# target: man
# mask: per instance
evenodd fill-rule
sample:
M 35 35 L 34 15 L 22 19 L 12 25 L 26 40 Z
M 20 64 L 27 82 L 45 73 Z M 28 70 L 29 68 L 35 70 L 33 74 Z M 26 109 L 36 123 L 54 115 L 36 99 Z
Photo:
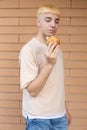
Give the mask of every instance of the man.
M 60 16 L 59 18 L 59 10 L 55 7 L 52 5 L 46 5 L 44 6 L 39 8 L 37 12 L 37 18 L 38 34 L 23 47 L 20 53 L 20 81 L 21 87 L 23 90 L 23 116 L 25 117 L 26 121 L 26 130 L 66 130 L 68 129 L 68 125 L 70 122 L 70 116 L 65 106 L 64 81 L 63 63 L 61 47 L 55 43 L 52 42 L 51 44 L 47 46 L 47 38 L 56 34 L 58 28 Z

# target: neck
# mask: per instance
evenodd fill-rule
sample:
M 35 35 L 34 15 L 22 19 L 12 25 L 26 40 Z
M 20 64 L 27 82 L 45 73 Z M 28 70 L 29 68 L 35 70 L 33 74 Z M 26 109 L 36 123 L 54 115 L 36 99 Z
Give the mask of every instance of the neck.
M 41 42 L 45 44 L 46 44 L 47 41 L 46 36 L 44 36 L 39 33 L 36 35 L 36 38 Z

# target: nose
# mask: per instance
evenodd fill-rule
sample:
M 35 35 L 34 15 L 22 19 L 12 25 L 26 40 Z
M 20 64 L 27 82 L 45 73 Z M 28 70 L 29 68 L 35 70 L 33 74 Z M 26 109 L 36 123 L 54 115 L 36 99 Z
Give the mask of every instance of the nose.
M 51 21 L 51 26 L 53 27 L 57 26 L 56 25 L 55 21 Z

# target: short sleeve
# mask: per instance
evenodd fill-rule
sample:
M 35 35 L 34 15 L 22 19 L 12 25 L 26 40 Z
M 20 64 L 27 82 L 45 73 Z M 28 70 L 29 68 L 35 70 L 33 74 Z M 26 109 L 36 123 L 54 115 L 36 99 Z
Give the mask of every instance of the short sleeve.
M 38 74 L 38 67 L 35 60 L 35 56 L 31 50 L 29 49 L 28 48 L 25 52 L 25 50 L 21 52 L 19 57 L 20 65 L 20 87 L 22 88 L 27 87 L 25 85 L 35 79 Z

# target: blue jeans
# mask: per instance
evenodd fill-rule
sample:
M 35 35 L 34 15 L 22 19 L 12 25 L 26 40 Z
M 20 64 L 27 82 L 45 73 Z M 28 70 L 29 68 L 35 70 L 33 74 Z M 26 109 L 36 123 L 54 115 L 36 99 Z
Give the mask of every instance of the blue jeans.
M 66 116 L 64 116 L 60 118 L 48 119 L 29 119 L 27 116 L 26 123 L 26 130 L 68 130 L 68 124 Z

